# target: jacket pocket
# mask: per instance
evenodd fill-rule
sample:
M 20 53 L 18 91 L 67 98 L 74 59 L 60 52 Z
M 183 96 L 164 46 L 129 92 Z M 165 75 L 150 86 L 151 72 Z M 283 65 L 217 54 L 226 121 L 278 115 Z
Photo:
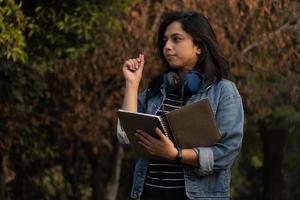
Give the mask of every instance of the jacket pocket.
M 196 194 L 200 195 L 201 196 L 206 194 L 206 195 L 214 193 L 216 196 L 228 193 L 230 188 L 230 172 L 227 170 L 221 170 L 223 171 L 216 172 L 212 174 L 205 176 L 195 176 L 197 175 L 188 178 L 188 182 L 189 182 L 187 190 L 196 196 L 198 196 Z
M 224 171 L 220 171 L 210 176 L 208 176 L 207 185 L 208 183 L 208 191 L 206 192 L 211 192 L 216 193 L 214 192 L 224 193 L 229 191 L 230 185 L 230 176 L 228 171 L 226 170 Z

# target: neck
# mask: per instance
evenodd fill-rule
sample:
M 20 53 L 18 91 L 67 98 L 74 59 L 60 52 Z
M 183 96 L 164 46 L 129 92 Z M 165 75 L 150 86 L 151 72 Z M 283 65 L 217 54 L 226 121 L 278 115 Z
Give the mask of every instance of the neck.
M 187 72 L 193 70 L 191 69 L 180 69 L 179 68 L 178 73 L 180 77 L 184 76 L 185 72 L 186 74 Z

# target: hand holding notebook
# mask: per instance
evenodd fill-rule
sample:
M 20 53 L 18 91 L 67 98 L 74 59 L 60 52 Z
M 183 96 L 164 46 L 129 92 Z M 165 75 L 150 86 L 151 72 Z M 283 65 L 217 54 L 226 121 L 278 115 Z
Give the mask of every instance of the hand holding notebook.
M 221 136 L 216 124 L 208 99 L 207 98 L 166 113 L 164 116 L 159 116 L 148 114 L 128 111 L 119 109 L 117 112 L 119 118 L 122 126 L 128 137 L 132 148 L 136 153 L 138 155 L 145 156 L 149 156 L 148 152 L 140 145 L 138 143 L 138 138 L 134 135 L 137 129 L 143 130 L 152 136 L 158 138 L 157 134 L 155 132 L 156 127 L 160 128 L 174 143 L 175 145 L 185 149 L 186 148 L 203 147 L 212 145 L 218 141 Z

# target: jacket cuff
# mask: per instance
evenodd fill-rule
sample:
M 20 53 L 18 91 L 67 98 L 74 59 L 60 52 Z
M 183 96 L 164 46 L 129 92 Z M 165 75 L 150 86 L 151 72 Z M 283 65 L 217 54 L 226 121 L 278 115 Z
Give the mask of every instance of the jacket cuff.
M 211 148 L 209 147 L 200 147 L 192 149 L 197 153 L 199 162 L 199 168 L 195 168 L 195 171 L 197 175 L 202 176 L 208 175 L 213 173 L 214 159 L 213 152 Z
M 117 128 L 117 138 L 119 142 L 119 143 L 124 144 L 130 144 L 130 143 L 125 131 L 124 130 L 120 122 L 119 118 L 118 117 Z

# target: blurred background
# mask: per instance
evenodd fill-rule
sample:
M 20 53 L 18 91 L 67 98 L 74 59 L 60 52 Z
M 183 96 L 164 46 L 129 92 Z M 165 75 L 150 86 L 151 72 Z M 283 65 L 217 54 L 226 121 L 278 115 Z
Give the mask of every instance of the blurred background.
M 0 0 L 0 199 L 11 200 L 43 199 L 74 200 L 125 200 L 129 199 L 134 161 L 130 151 L 121 149 L 116 140 L 116 110 L 121 107 L 124 90 L 124 82 L 121 67 L 126 59 L 137 56 L 141 52 L 145 54 L 145 67 L 143 80 L 140 90 L 145 89 L 152 78 L 162 71 L 155 46 L 155 42 L 158 26 L 165 12 L 169 11 L 192 10 L 199 11 L 208 17 L 215 31 L 221 47 L 230 62 L 230 79 L 236 83 L 243 99 L 246 118 L 245 131 L 242 150 L 232 169 L 231 195 L 233 200 L 261 199 L 265 200 L 300 199 L 300 106 L 300 0 L 294 0 L 151 0 L 48 0 L 24 1 L 12 0 Z

